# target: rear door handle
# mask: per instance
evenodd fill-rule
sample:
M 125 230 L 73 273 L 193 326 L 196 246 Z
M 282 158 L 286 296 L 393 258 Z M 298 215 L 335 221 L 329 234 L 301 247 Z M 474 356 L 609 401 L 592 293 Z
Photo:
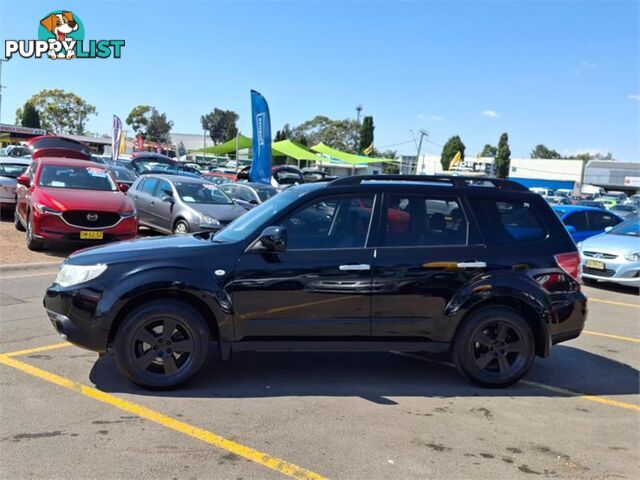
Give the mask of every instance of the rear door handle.
M 483 268 L 487 267 L 486 262 L 476 261 L 472 261 L 474 262 L 461 262 L 457 263 L 457 267 L 462 269 L 467 268 Z
M 368 264 L 350 264 L 346 265 L 340 265 L 339 268 L 340 271 L 367 271 L 371 269 L 371 266 Z

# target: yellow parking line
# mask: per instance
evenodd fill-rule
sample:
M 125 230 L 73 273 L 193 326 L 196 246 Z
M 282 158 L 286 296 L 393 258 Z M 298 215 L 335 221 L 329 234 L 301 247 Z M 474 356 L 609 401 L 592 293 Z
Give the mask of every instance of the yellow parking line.
M 14 357 L 21 356 L 62 348 L 72 346 L 72 344 L 68 342 L 59 343 L 38 347 L 16 351 L 6 353 L 1 355 L 9 357 Z
M 596 332 L 595 331 L 583 330 L 582 334 L 583 333 L 589 335 L 604 337 L 609 338 L 626 341 L 637 343 L 640 343 L 640 338 L 635 338 L 631 337 L 621 336 L 611 334 Z
M 526 380 L 521 380 L 521 383 L 525 384 L 568 396 L 576 397 L 581 399 L 616 407 L 640 412 L 640 406 L 633 404 L 610 399 L 602 396 L 594 395 L 589 395 L 558 387 Z
M 85 396 L 146 419 L 168 428 L 227 451 L 288 476 L 298 479 L 304 479 L 323 480 L 325 477 L 304 468 L 222 437 L 209 431 L 196 427 L 145 407 L 73 381 L 33 366 L 4 354 L 0 354 L 0 363 L 59 386 L 81 394 Z
M 568 396 L 616 407 L 630 410 L 640 412 L 640 406 L 633 404 L 610 399 L 602 396 L 595 395 L 591 395 L 537 382 L 525 380 L 521 380 L 520 383 L 532 386 Z M 430 359 L 414 354 L 393 351 L 392 353 L 432 363 L 436 363 L 444 366 L 456 368 L 453 363 Z
M 636 308 L 640 308 L 640 304 L 633 304 L 602 299 L 589 297 L 587 301 L 594 302 L 608 304 Z

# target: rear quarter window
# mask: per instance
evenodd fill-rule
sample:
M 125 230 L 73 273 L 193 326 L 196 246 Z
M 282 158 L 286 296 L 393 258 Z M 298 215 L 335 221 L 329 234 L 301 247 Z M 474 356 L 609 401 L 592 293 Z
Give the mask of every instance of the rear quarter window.
M 479 223 L 482 227 L 486 239 L 493 244 L 509 244 L 521 242 L 530 242 L 546 238 L 547 234 L 546 228 L 540 218 L 533 201 L 507 200 L 488 198 L 471 198 L 470 202 Z

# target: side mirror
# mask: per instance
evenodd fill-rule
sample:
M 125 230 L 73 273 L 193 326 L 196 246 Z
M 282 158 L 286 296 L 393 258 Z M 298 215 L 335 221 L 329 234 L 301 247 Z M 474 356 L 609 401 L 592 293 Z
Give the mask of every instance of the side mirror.
M 269 226 L 264 229 L 261 234 L 259 239 L 261 244 L 269 251 L 282 252 L 286 251 L 287 247 L 287 232 L 285 228 L 281 226 Z
M 569 233 L 573 235 L 574 234 L 578 231 L 577 230 L 574 226 L 570 225 L 565 225 L 566 229 Z
M 130 187 L 128 184 L 124 183 L 119 183 L 118 186 L 120 191 L 124 193 L 128 192 L 128 191 Z
M 19 175 L 16 180 L 18 184 L 28 187 L 30 186 L 30 180 L 28 176 L 24 175 Z
M 173 197 L 171 196 L 165 195 L 161 197 L 161 199 L 163 202 L 174 203 L 175 201 Z
M 172 190 L 170 189 L 163 189 L 163 193 L 168 196 L 171 197 L 173 197 L 174 194 Z
M 606 228 L 605 226 L 604 232 L 607 233 L 611 231 L 614 227 L 612 226 L 607 226 Z

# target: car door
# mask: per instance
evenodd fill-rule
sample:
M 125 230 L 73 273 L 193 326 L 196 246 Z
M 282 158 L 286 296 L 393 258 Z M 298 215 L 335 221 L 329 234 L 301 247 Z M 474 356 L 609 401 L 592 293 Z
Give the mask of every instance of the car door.
M 605 228 L 614 226 L 620 223 L 621 221 L 617 216 L 609 212 L 601 211 L 589 211 L 586 212 L 589 225 L 589 230 L 590 236 L 596 235 L 604 232 Z
M 576 243 L 577 243 L 595 234 L 591 232 L 591 230 L 587 216 L 586 211 L 579 211 L 575 212 L 569 213 L 563 217 L 563 223 L 567 226 L 573 227 L 576 231 L 571 232 L 572 237 Z
M 32 192 L 35 186 L 36 173 L 37 171 L 39 162 L 32 162 L 24 173 L 24 175 L 28 177 L 31 185 L 28 187 L 18 184 L 16 186 L 16 210 L 19 216 L 24 221 L 25 225 L 27 221 L 27 213 L 29 206 L 31 192 Z
M 434 332 L 443 331 L 442 320 L 445 308 L 454 295 L 474 276 L 484 271 L 487 262 L 486 249 L 481 240 L 467 208 L 461 198 L 455 195 L 446 195 L 398 192 L 385 194 L 382 204 L 381 220 L 373 242 L 376 251 L 373 272 L 372 305 L 372 337 L 390 337 L 431 339 Z
M 138 213 L 139 222 L 146 225 L 153 225 L 153 219 L 150 210 L 150 204 L 154 197 L 153 196 L 158 183 L 158 179 L 150 176 L 144 178 L 142 182 L 134 193 L 133 197 Z
M 156 186 L 153 196 L 149 203 L 149 214 L 153 225 L 162 230 L 170 232 L 173 232 L 173 226 L 175 203 L 175 197 L 168 196 L 166 191 L 170 191 L 177 195 L 174 190 L 170 182 L 164 179 L 159 179 Z
M 336 337 L 347 338 L 361 338 L 370 336 L 371 265 L 373 260 L 373 250 L 366 245 L 372 222 L 375 197 L 372 193 L 355 195 L 333 195 L 314 200 L 280 220 L 275 219 L 273 225 L 281 225 L 287 230 L 288 246 L 286 251 L 280 253 L 249 250 L 239 258 L 232 287 L 232 297 L 235 314 L 236 340 L 267 337 L 308 339 Z

